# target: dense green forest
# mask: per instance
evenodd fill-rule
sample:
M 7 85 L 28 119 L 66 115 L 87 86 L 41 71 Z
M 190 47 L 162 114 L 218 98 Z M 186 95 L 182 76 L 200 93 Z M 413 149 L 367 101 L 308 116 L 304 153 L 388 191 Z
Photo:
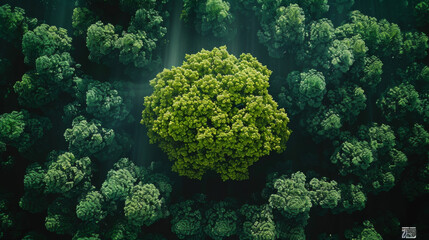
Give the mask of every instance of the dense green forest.
M 402 227 L 417 227 L 417 239 L 429 239 L 429 127 L 429 59 L 428 54 L 429 0 L 104 0 L 1 0 L 0 9 L 0 239 L 146 240 L 169 239 L 238 239 L 242 240 L 301 239 L 404 239 Z

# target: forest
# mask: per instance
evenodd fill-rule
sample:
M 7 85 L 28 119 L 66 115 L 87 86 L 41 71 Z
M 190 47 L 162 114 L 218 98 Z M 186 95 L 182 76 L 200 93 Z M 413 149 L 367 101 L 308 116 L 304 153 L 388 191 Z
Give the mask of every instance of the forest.
M 46 240 L 51 239 L 96 240 L 206 240 L 266 240 L 283 239 L 346 240 L 429 238 L 429 59 L 428 55 L 429 23 L 429 0 L 80 0 L 1 0 L 0 8 L 0 239 Z

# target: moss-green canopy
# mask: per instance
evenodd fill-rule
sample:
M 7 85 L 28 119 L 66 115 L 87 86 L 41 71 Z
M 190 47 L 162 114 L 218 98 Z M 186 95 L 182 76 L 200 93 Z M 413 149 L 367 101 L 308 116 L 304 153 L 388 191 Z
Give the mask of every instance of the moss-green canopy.
M 181 175 L 200 180 L 207 170 L 213 170 L 221 175 L 222 180 L 242 180 L 248 178 L 248 168 L 262 156 L 267 155 L 274 150 L 281 153 L 285 148 L 285 144 L 291 132 L 286 125 L 289 121 L 284 109 L 279 109 L 277 104 L 268 92 L 270 71 L 249 54 L 242 54 L 238 59 L 228 53 L 226 47 L 219 47 L 211 51 L 203 50 L 196 54 L 188 55 L 182 66 L 164 70 L 150 83 L 154 88 L 153 94 L 145 98 L 142 123 L 148 127 L 148 133 L 152 143 L 158 142 L 174 163 L 172 169 Z

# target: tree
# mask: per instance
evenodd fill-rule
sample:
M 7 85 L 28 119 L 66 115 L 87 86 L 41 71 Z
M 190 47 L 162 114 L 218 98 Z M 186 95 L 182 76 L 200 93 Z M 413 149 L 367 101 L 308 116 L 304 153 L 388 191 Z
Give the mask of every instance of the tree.
M 105 196 L 107 200 L 111 200 L 116 201 L 120 200 L 124 201 L 129 194 L 130 194 L 134 184 L 137 181 L 127 169 L 121 169 L 115 170 L 111 169 L 107 175 L 107 179 L 103 183 L 101 187 L 101 193 Z
M 43 106 L 58 99 L 60 93 L 69 91 L 71 89 L 72 81 L 75 75 L 74 61 L 68 52 L 63 52 L 65 53 L 38 57 L 35 61 L 36 68 L 35 71 L 31 71 L 24 74 L 21 81 L 17 81 L 14 85 L 14 90 L 18 95 L 18 100 L 21 105 L 36 108 L 42 107 Z
M 278 179 L 274 182 L 274 189 L 278 191 L 269 197 L 269 203 L 272 208 L 280 211 L 282 215 L 288 218 L 292 218 L 296 217 L 301 214 L 308 213 L 312 205 L 312 204 L 309 192 L 305 187 L 306 176 L 301 172 L 296 172 L 289 177 L 291 178 L 282 177 Z
M 352 173 L 359 176 L 361 172 L 366 170 L 374 160 L 374 157 L 368 142 L 364 141 L 359 141 L 355 139 L 350 139 L 350 140 L 343 142 L 335 151 L 331 157 L 331 162 L 339 165 L 339 170 L 340 174 L 344 176 L 348 174 Z
M 379 154 L 384 154 L 390 151 L 396 144 L 395 140 L 396 138 L 393 131 L 389 125 L 373 123 L 369 126 L 363 125 L 359 127 L 358 134 L 359 138 L 368 142 L 371 149 Z
M 414 16 L 415 14 L 417 24 L 424 26 L 428 24 L 429 22 L 429 1 L 427 0 L 423 0 L 421 1 L 415 5 L 414 10 Z
M 132 108 L 132 98 L 134 95 L 133 89 L 130 89 L 126 83 L 117 81 L 111 83 L 94 80 L 88 76 L 84 76 L 81 78 L 74 78 L 75 87 L 74 89 L 75 95 L 79 103 L 75 103 L 68 106 L 73 107 L 84 106 L 87 113 L 97 119 L 105 122 L 110 126 L 115 126 L 127 119 L 131 120 L 130 112 Z M 76 109 L 74 112 L 77 114 L 80 111 Z
M 249 54 L 242 54 L 239 59 L 229 54 L 224 46 L 208 51 L 204 50 L 196 54 L 186 56 L 186 60 L 181 67 L 166 69 L 150 82 L 156 91 L 150 96 L 146 97 L 144 102 L 145 108 L 142 114 L 142 123 L 148 127 L 148 134 L 152 143 L 160 142 L 160 146 L 174 163 L 172 169 L 182 175 L 192 178 L 201 179 L 206 170 L 213 170 L 220 174 L 222 179 L 242 180 L 248 178 L 248 172 L 247 168 L 262 156 L 269 154 L 273 150 L 280 152 L 285 149 L 285 144 L 290 134 L 287 124 L 289 120 L 283 109 L 277 109 L 277 104 L 267 92 L 268 78 L 271 72 Z
M 53 232 L 59 234 L 67 234 L 71 235 L 76 229 L 76 223 L 78 220 L 76 217 L 74 206 L 75 202 L 71 199 L 64 197 L 58 197 L 54 202 L 50 204 L 47 213 L 45 220 L 45 226 L 48 231 Z
M 45 194 L 44 193 L 46 187 L 45 178 L 46 173 L 46 169 L 42 168 L 39 163 L 33 163 L 28 166 L 25 173 L 24 178 L 24 187 L 25 193 L 21 198 L 19 202 L 19 206 L 23 209 L 32 213 L 37 213 L 47 209 L 49 203 Z
M 412 167 L 405 173 L 406 175 L 402 182 L 401 189 L 403 193 L 409 201 L 412 201 L 416 198 L 425 194 L 429 193 L 429 186 L 428 182 L 429 180 L 429 163 L 425 162 L 427 163 L 422 164 Z
M 0 145 L 4 146 L 4 152 L 7 144 L 16 148 L 17 148 L 19 152 L 23 153 L 29 150 L 31 146 L 45 135 L 46 131 L 52 127 L 50 120 L 48 118 L 36 116 L 31 114 L 26 110 L 21 110 L 19 111 L 13 111 L 10 113 L 4 113 L 0 115 Z
M 384 155 L 380 155 L 377 161 L 373 165 L 365 174 L 360 177 L 362 184 L 364 184 L 366 192 L 371 192 L 375 194 L 384 191 L 388 191 L 393 188 L 398 181 L 407 164 L 408 159 L 406 155 L 402 152 L 396 149 L 393 149 Z
M 92 156 L 94 155 L 101 160 L 112 159 L 119 157 L 120 154 L 128 148 L 128 140 L 118 134 L 115 134 L 114 130 L 102 127 L 101 122 L 94 119 L 88 121 L 82 116 L 77 116 L 72 123 L 72 128 L 68 128 L 64 133 L 65 140 L 68 142 L 69 150 L 78 156 Z
M 77 7 L 73 9 L 72 21 L 73 33 L 76 36 L 81 36 L 85 34 L 86 34 L 88 28 L 98 20 L 98 18 L 92 11 L 85 7 Z
M 221 0 L 209 0 L 201 1 L 189 0 L 185 0 L 181 16 L 181 18 L 185 23 L 192 22 L 193 15 L 196 18 L 194 23 L 196 30 L 200 33 L 204 35 L 212 34 L 216 37 L 220 38 L 231 37 L 234 35 L 236 30 L 233 28 L 234 18 L 230 11 L 230 6 L 229 2 Z
M 38 57 L 45 56 L 49 56 L 55 54 L 59 54 L 70 51 L 71 47 L 71 43 L 72 39 L 67 35 L 67 30 L 62 28 L 58 28 L 55 26 L 50 26 L 46 24 L 42 24 L 31 31 L 26 32 L 23 37 L 22 42 L 22 51 L 25 57 L 24 62 L 28 64 L 34 64 L 34 62 Z
M 383 239 L 381 235 L 375 230 L 373 225 L 371 222 L 367 220 L 366 222 L 365 220 L 361 226 L 357 226 L 352 229 L 348 230 L 346 230 L 345 234 L 345 238 L 348 239 L 365 240 L 363 239 L 379 240 Z
M 310 197 L 314 205 L 319 205 L 323 208 L 327 208 L 331 209 L 335 208 L 338 204 L 341 198 L 341 192 L 335 180 L 329 181 L 325 178 L 319 179 L 313 177 L 308 184 L 307 188 L 310 192 Z
M 306 15 L 307 16 L 312 19 L 317 19 L 324 15 L 330 9 L 330 5 L 328 5 L 328 0 L 289 0 L 289 1 L 297 4 L 301 7 L 302 7 Z
M 383 19 L 379 21 L 376 18 L 363 15 L 360 11 L 356 10 L 351 12 L 350 17 L 351 23 L 344 24 L 337 29 L 337 35 L 342 36 L 351 37 L 358 34 L 361 36 L 369 50 L 369 53 L 381 57 L 386 57 L 398 55 L 400 53 L 402 42 L 402 36 L 401 31 L 398 25 L 393 23 L 389 23 L 387 20 Z
M 166 42 L 163 38 L 168 30 L 163 26 L 164 20 L 168 15 L 168 12 L 161 10 L 168 0 L 157 1 L 149 0 L 122 0 L 120 1 L 107 1 L 108 7 L 114 7 L 119 8 L 124 11 L 126 16 L 132 16 L 127 25 L 113 25 L 107 22 L 96 21 L 104 16 L 100 16 L 91 17 L 91 11 L 98 13 L 98 4 L 79 4 L 83 7 L 77 9 L 84 9 L 88 6 L 90 10 L 80 10 L 76 14 L 76 24 L 83 25 L 78 27 L 87 27 L 86 44 L 90 52 L 89 59 L 95 62 L 110 65 L 115 65 L 118 61 L 127 66 L 132 65 L 137 68 L 148 68 L 161 62 L 158 53 L 158 48 Z
M 110 227 L 106 234 L 106 235 L 108 239 L 117 240 L 133 240 L 137 239 L 140 232 L 141 232 L 141 228 L 137 227 L 136 228 L 133 224 L 129 224 L 127 220 L 122 217 L 117 219 L 114 222 Z
M 143 67 L 149 64 L 152 60 L 152 52 L 156 47 L 156 43 L 152 39 L 148 38 L 147 34 L 141 30 L 136 33 L 124 33 L 123 36 L 118 38 L 115 43 L 114 47 L 119 50 L 119 61 L 123 64 L 127 65 L 128 64 L 134 64 L 135 67 Z
M 331 6 L 333 6 L 335 8 L 338 13 L 342 14 L 348 12 L 350 8 L 354 5 L 354 0 L 331 0 L 330 2 Z
M 5 5 L 0 6 L 0 38 L 9 42 L 17 46 L 21 43 L 21 39 L 25 33 L 33 28 L 37 23 L 37 19 L 31 18 L 25 16 L 25 10 L 19 7 L 12 7 L 8 4 L 3 4 Z
M 305 24 L 305 18 L 304 11 L 296 4 L 291 4 L 287 7 L 282 6 L 276 9 L 275 21 L 264 23 L 261 24 L 263 30 L 258 32 L 258 37 L 260 42 L 265 45 L 268 49 L 270 56 L 278 58 L 283 57 L 284 52 L 293 51 L 296 45 L 302 45 L 304 41 L 305 31 L 304 32 Z
M 162 0 L 158 1 L 152 0 L 120 0 L 119 3 L 120 8 L 124 11 L 127 12 L 133 13 L 143 8 L 150 9 L 155 9 L 160 7 L 168 2 L 168 0 Z
M 306 223 L 304 224 L 298 224 L 294 222 L 282 220 L 283 221 L 276 221 L 276 238 L 279 239 L 298 239 L 296 240 L 306 239 L 305 231 L 305 227 Z
M 205 212 L 205 219 L 206 225 L 204 228 L 204 232 L 210 237 L 215 240 L 221 240 L 229 237 L 236 234 L 238 226 L 238 217 L 236 212 L 232 208 L 231 203 L 225 201 L 221 201 L 223 202 L 218 202 L 212 205 L 212 207 Z
M 279 97 L 280 104 L 284 105 L 292 115 L 295 115 L 307 107 L 315 108 L 320 107 L 324 96 L 326 92 L 326 86 L 325 79 L 322 73 L 312 69 L 302 73 L 295 71 L 289 74 L 286 81 L 287 85 L 287 89 L 282 87 Z
M 332 67 L 333 75 L 336 76 L 340 76 L 348 71 L 354 62 L 355 61 L 352 49 L 348 46 L 348 43 L 349 39 L 339 40 L 335 39 L 329 49 L 330 63 L 330 67 Z
M 118 38 L 118 34 L 115 33 L 115 29 L 113 25 L 108 23 L 109 24 L 104 24 L 100 21 L 98 21 L 90 26 L 87 30 L 86 45 L 90 53 L 88 57 L 91 61 L 98 63 L 104 58 L 109 57 L 115 48 L 116 41 Z
M 328 100 L 330 104 L 330 108 L 335 112 L 338 113 L 341 119 L 342 123 L 347 123 L 345 122 L 351 123 L 355 121 L 360 112 L 366 108 L 366 101 L 367 99 L 364 93 L 363 89 L 353 84 L 346 84 L 342 87 L 340 87 L 333 90 L 328 91 L 327 96 Z
M 399 141 L 398 140 L 399 149 L 402 149 L 405 153 L 410 154 L 425 154 L 429 145 L 429 134 L 427 130 L 420 124 L 416 123 L 411 127 L 401 127 L 397 130 Z
M 167 32 L 167 28 L 162 25 L 164 21 L 159 11 L 154 9 L 140 8 L 135 13 L 132 19 L 128 28 L 129 33 L 133 33 L 144 32 L 147 37 L 154 42 L 158 42 L 164 37 Z M 159 5 L 159 2 L 155 3 Z
M 249 240 L 253 239 L 268 240 L 272 240 L 276 239 L 276 227 L 272 210 L 268 205 L 260 205 L 262 206 L 244 204 L 239 210 L 239 212 L 244 218 L 241 231 L 239 231 L 239 236 L 240 240 Z
M 171 230 L 180 239 L 200 239 L 204 237 L 203 230 L 203 216 L 197 201 L 191 200 L 185 200 L 187 201 L 180 202 L 171 206 L 170 211 L 172 216 L 171 225 L 172 225 Z
M 407 115 L 414 112 L 421 112 L 421 101 L 419 97 L 419 93 L 415 89 L 413 85 L 409 84 L 400 84 L 400 85 L 390 88 L 377 100 L 377 106 L 379 107 L 386 119 L 386 120 L 390 122 L 396 120 L 404 120 Z
M 364 59 L 364 64 L 362 68 L 358 70 L 357 74 L 354 75 L 355 79 L 356 78 L 355 82 L 365 90 L 365 92 L 370 93 L 374 93 L 378 84 L 381 82 L 381 76 L 383 72 L 383 64 L 381 60 L 376 56 L 372 55 L 374 56 L 366 57 Z
M 337 207 L 333 212 L 335 213 L 344 212 L 351 213 L 355 211 L 360 211 L 364 209 L 367 198 L 365 194 L 362 189 L 363 189 L 362 184 L 344 183 L 343 184 L 339 184 L 339 188 L 341 192 L 341 199 Z
M 101 194 L 97 191 L 90 191 L 81 199 L 79 203 L 76 207 L 76 214 L 79 219 L 93 223 L 97 223 L 107 216 L 107 212 L 103 209 L 104 201 L 105 201 L 103 195 Z
M 299 63 L 312 68 L 323 69 L 329 69 L 329 48 L 335 38 L 335 30 L 331 20 L 324 18 L 316 21 L 312 21 L 307 25 L 306 34 L 308 35 L 307 40 L 303 48 L 299 50 L 297 55 L 297 59 Z
M 323 104 L 317 112 L 308 112 L 305 117 L 301 119 L 300 124 L 312 137 L 314 141 L 319 142 L 324 139 L 332 139 L 330 140 L 337 139 L 340 135 L 340 129 L 343 125 L 342 120 L 339 114 L 335 110 L 326 108 Z
M 423 102 L 424 102 L 425 94 L 423 93 L 427 93 L 429 89 L 428 85 L 429 81 L 429 67 L 424 64 L 416 62 L 409 64 L 406 68 L 402 68 L 397 70 L 397 74 L 398 78 L 395 78 L 395 83 L 398 85 L 402 84 L 401 83 L 413 85 L 415 89 L 418 89 L 419 95 L 422 93 Z M 425 120 L 425 118 L 422 119 Z
M 15 221 L 10 211 L 9 210 L 9 202 L 7 198 L 4 198 L 3 194 L 1 195 L 0 196 L 0 237 L 3 238 L 8 235 L 7 234 L 8 230 L 14 225 Z
M 169 215 L 168 211 L 166 211 L 165 200 L 161 196 L 159 190 L 152 184 L 139 184 L 134 186 L 130 195 L 126 199 L 124 208 L 124 212 L 125 216 L 130 224 L 136 226 L 150 225 L 156 221 Z
M 66 153 L 59 155 L 57 159 L 49 164 L 44 180 L 46 184 L 46 188 L 45 191 L 49 193 L 64 193 L 69 191 L 81 182 L 89 179 L 91 175 L 91 161 L 88 157 L 84 157 L 79 159 L 75 157 L 73 153 L 67 152 Z
M 421 32 L 407 32 L 404 34 L 404 38 L 401 49 L 401 54 L 404 55 L 403 57 L 410 62 L 414 62 L 416 59 L 420 59 L 424 58 L 427 54 L 428 44 L 428 37 L 425 33 Z

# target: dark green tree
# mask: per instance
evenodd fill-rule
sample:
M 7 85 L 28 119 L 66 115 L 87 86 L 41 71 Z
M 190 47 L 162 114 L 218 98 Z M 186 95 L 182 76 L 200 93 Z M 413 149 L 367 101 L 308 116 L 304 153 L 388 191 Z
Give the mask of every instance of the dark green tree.
M 34 64 L 34 62 L 38 57 L 45 56 L 49 56 L 55 54 L 59 54 L 70 51 L 71 47 L 71 43 L 72 39 L 67 35 L 67 30 L 63 28 L 58 28 L 55 26 L 50 26 L 46 24 L 42 24 L 31 31 L 26 32 L 23 37 L 22 42 L 22 51 L 25 57 L 24 62 L 28 64 Z

